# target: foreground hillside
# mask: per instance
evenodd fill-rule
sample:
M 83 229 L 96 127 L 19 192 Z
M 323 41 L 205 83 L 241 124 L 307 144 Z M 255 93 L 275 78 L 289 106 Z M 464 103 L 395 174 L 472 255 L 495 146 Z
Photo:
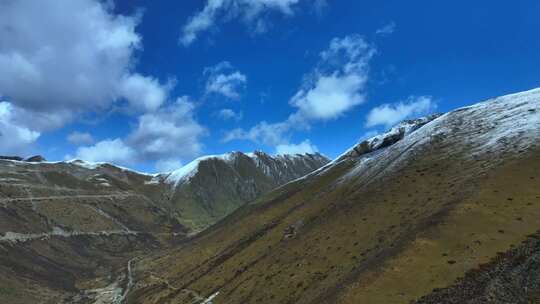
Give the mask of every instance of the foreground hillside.
M 540 286 L 536 235 L 540 228 L 540 89 L 491 100 L 445 114 L 402 123 L 388 133 L 360 143 L 335 161 L 302 179 L 290 183 L 260 198 L 254 203 L 240 209 L 180 248 L 136 261 L 133 266 L 134 284 L 127 297 L 129 303 L 386 303 L 523 303 L 540 301 Z
M 233 211 L 240 206 L 282 184 L 302 176 L 326 164 L 328 160 L 319 154 L 272 157 L 259 151 L 249 156 L 237 152 L 221 156 L 206 157 L 174 172 L 150 175 L 107 164 L 92 164 L 81 161 L 47 162 L 40 158 L 23 161 L 19 158 L 0 160 L 0 303 L 122 303 L 129 281 L 129 264 L 136 258 L 178 243 Z

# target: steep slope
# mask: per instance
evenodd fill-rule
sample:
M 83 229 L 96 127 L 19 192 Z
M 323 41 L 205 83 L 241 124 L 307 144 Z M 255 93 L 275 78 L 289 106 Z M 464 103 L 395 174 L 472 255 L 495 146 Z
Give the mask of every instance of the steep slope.
M 259 151 L 248 154 L 236 152 L 215 156 L 206 156 L 198 159 L 180 169 L 167 174 L 160 174 L 159 179 L 163 182 L 172 186 L 167 195 L 169 203 L 172 209 L 176 210 L 177 217 L 182 224 L 196 230 L 201 230 L 209 226 L 238 208 L 280 185 L 303 176 L 327 164 L 329 160 L 320 154 L 290 155 L 271 156 L 265 153 Z
M 93 300 L 119 304 L 127 287 L 127 263 L 134 258 L 182 241 L 189 235 L 209 225 L 241 205 L 279 185 L 317 169 L 329 161 L 319 155 L 303 155 L 271 157 L 261 152 L 248 156 L 238 152 L 229 154 L 226 159 L 207 157 L 172 173 L 150 175 L 105 163 L 90 163 L 78 160 L 63 162 L 47 162 L 38 157 L 27 159 L 12 157 L 0 157 L 0 266 L 0 303 L 72 303 Z M 182 179 L 173 180 L 181 172 L 187 173 Z M 201 220 L 201 213 L 209 214 Z M 191 208 L 202 212 L 189 212 Z
M 448 287 L 470 270 L 496 259 L 498 253 L 509 250 L 540 229 L 540 145 L 540 89 L 502 97 L 442 115 L 404 123 L 388 133 L 361 143 L 333 162 L 303 178 L 290 183 L 258 199 L 256 203 L 240 209 L 180 248 L 137 261 L 133 266 L 136 287 L 128 295 L 129 303 L 207 303 L 209 298 L 215 303 L 408 303 L 427 295 L 437 288 Z M 532 299 L 540 290 L 536 279 L 524 292 Z M 526 258 L 534 259 L 530 249 L 523 249 L 516 260 L 522 264 Z M 507 291 L 512 283 L 500 278 L 496 286 L 505 285 Z M 519 278 L 520 268 L 506 268 Z M 531 267 L 529 276 L 538 276 L 538 268 Z M 447 298 L 450 292 L 436 294 Z M 436 297 L 431 303 L 439 303 Z

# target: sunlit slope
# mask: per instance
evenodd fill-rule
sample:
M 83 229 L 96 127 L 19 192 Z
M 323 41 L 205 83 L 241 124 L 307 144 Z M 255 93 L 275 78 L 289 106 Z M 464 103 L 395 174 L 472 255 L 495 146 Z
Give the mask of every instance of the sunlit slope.
M 540 229 L 540 89 L 503 97 L 443 115 L 400 138 L 395 136 L 384 145 L 360 144 L 333 163 L 303 179 L 293 182 L 259 199 L 256 204 L 239 210 L 182 248 L 137 262 L 135 266 L 136 288 L 130 293 L 129 301 L 133 303 L 192 303 L 218 293 L 212 303 L 409 303 L 429 293 L 434 289 L 451 285 L 468 271 L 496 257 L 497 252 L 506 251 Z M 363 149 L 367 146 L 378 146 L 374 149 Z

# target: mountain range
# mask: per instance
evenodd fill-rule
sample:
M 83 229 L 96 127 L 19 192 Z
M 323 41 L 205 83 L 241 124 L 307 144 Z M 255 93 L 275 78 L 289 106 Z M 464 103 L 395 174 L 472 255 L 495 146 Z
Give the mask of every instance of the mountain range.
M 24 161 L 12 158 L 0 160 L 0 296 L 1 303 L 155 303 L 226 304 L 263 303 L 292 303 L 309 304 L 332 303 L 540 303 L 540 129 L 540 88 L 492 99 L 446 113 L 403 121 L 384 133 L 362 141 L 331 161 L 320 154 L 270 156 L 262 152 L 245 153 L 237 152 L 200 158 L 175 171 L 155 174 L 145 174 L 110 164 L 80 161 L 47 162 L 40 158 Z
M 52 303 L 81 301 L 93 298 L 96 292 L 89 291 L 79 299 L 72 299 L 72 295 L 80 296 L 82 290 L 92 290 L 110 277 L 116 277 L 115 270 L 124 268 L 129 259 L 148 252 L 172 246 L 219 220 L 239 207 L 280 185 L 309 173 L 327 163 L 328 159 L 319 154 L 271 156 L 262 152 L 247 154 L 235 152 L 223 155 L 203 157 L 173 172 L 153 174 L 145 174 L 107 163 L 90 163 L 79 160 L 59 162 L 46 162 L 43 158 L 35 157 L 25 161 L 16 157 L 3 157 L 0 161 L 0 258 L 0 287 L 1 303 Z M 112 287 L 118 293 L 121 289 Z

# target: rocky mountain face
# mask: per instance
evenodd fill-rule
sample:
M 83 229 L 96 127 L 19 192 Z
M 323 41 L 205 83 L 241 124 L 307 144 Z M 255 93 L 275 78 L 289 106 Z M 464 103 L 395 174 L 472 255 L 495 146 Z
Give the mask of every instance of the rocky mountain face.
M 172 208 L 177 210 L 176 216 L 182 224 L 196 230 L 201 230 L 211 225 L 238 208 L 277 187 L 307 174 L 327 164 L 329 160 L 320 154 L 290 155 L 271 156 L 262 152 L 246 154 L 239 152 L 235 152 L 217 156 L 208 156 L 198 159 L 178 170 L 167 174 L 162 174 L 157 177 L 161 182 L 172 185 L 167 197 Z
M 540 301 L 537 234 L 540 227 L 540 89 L 501 97 L 444 114 L 402 123 L 389 132 L 362 142 L 334 161 L 307 175 L 260 197 L 255 203 L 244 206 L 178 248 L 135 261 L 132 266 L 133 284 L 126 295 L 127 303 L 390 303 L 535 303 Z
M 46 162 L 41 156 L 27 159 L 9 157 L 0 159 L 0 303 L 123 303 L 127 280 L 128 261 L 151 252 L 185 241 L 187 237 L 213 223 L 238 207 L 282 184 L 317 169 L 328 161 L 322 155 L 304 155 L 272 157 L 261 152 L 248 156 L 241 153 L 228 154 L 227 159 L 208 157 L 172 173 L 148 175 L 105 163 L 93 164 L 82 161 Z M 172 180 L 182 172 L 187 173 L 182 179 Z

